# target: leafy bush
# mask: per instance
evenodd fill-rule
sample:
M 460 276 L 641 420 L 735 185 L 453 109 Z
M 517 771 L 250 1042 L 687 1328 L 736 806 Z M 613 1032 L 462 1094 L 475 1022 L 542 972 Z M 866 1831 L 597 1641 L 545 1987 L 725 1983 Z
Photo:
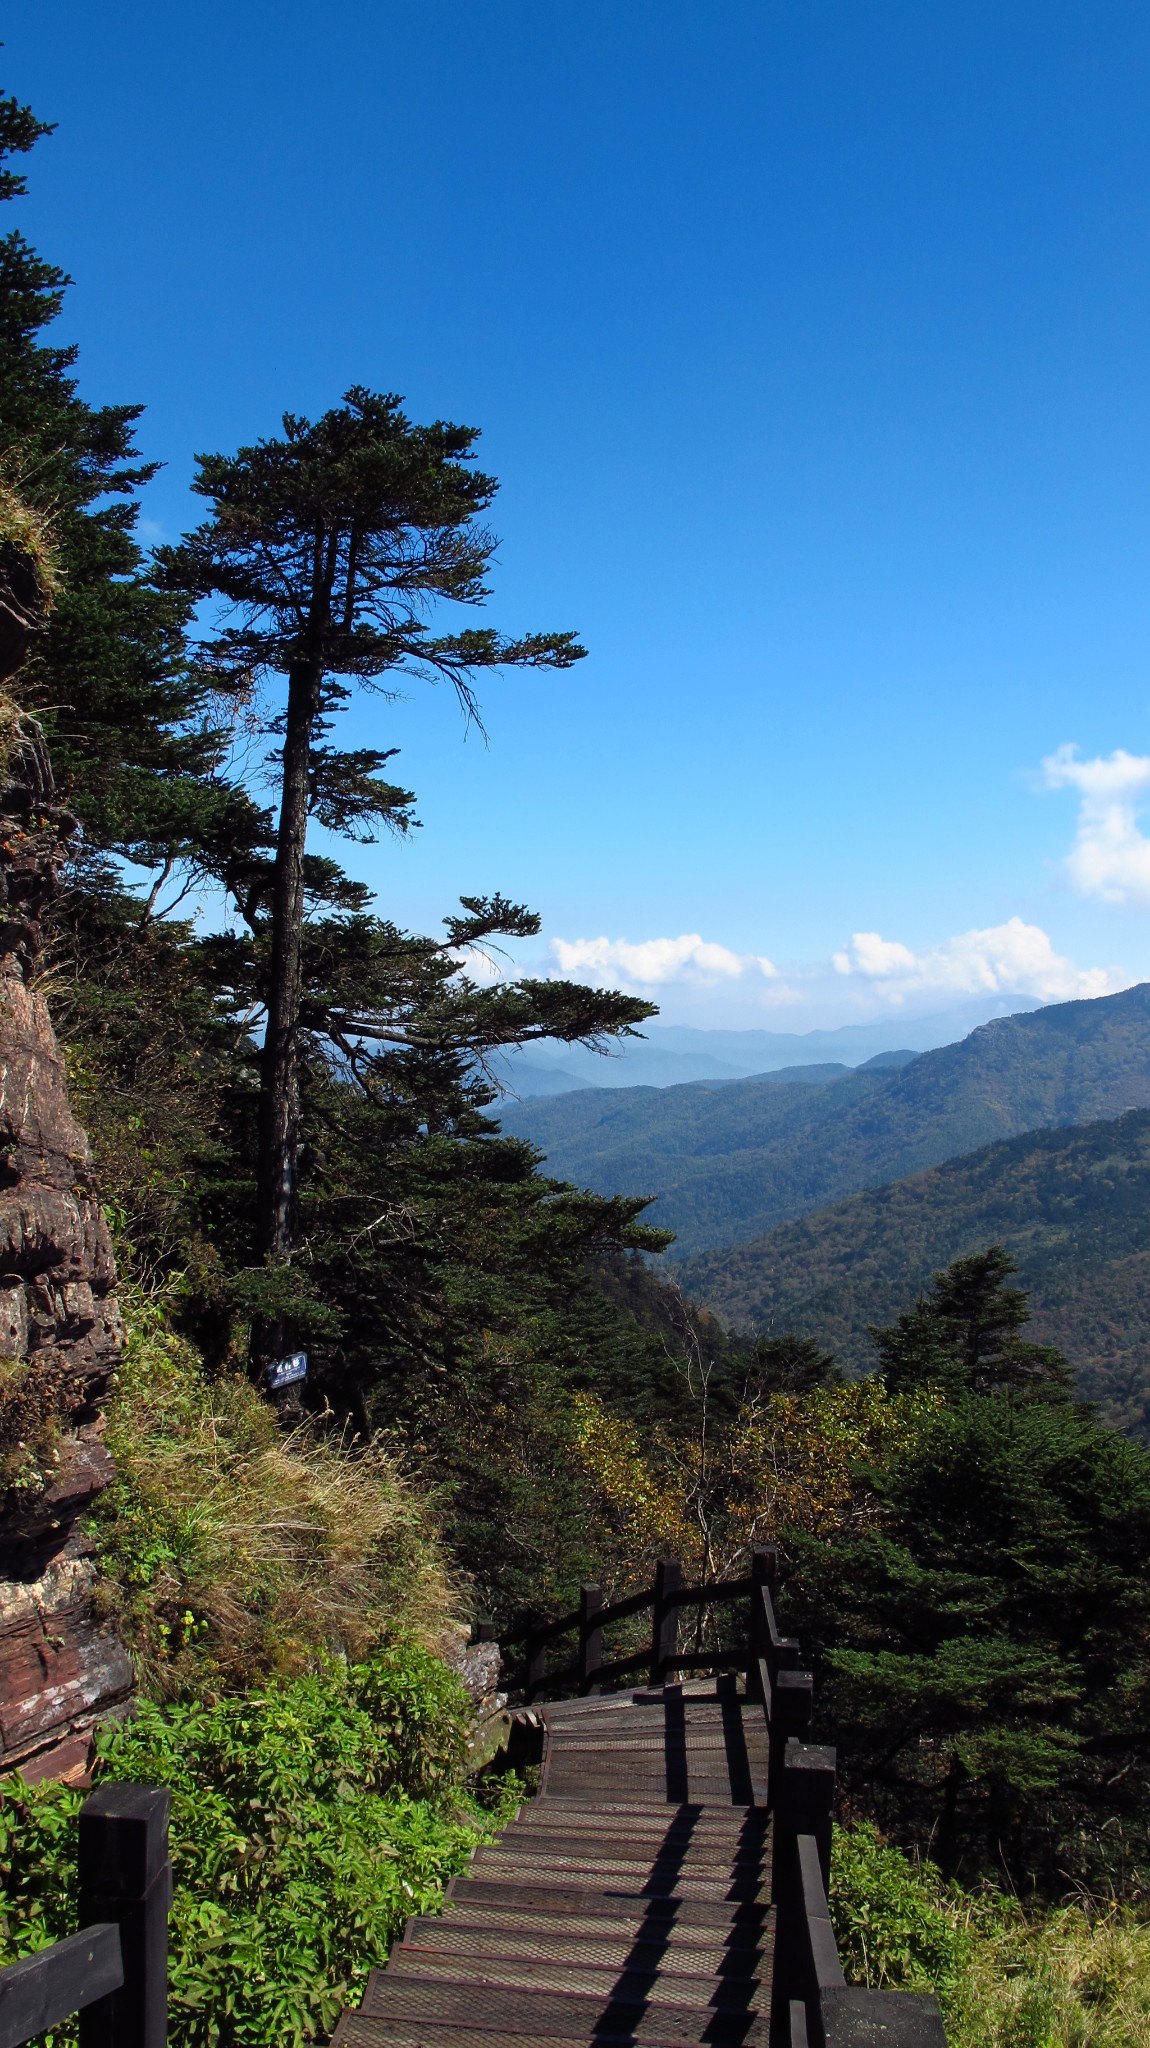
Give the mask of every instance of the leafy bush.
M 17 1776 L 4 1779 L 0 1802 L 0 1893 L 4 1902 L 0 1922 L 0 1962 L 5 1963 L 42 1948 L 76 1930 L 76 1822 L 84 1793 L 52 1782 L 30 1788 Z
M 873 1824 L 861 1824 L 851 1829 L 835 1829 L 832 1859 L 831 1912 L 839 1951 L 848 1980 L 858 1984 L 944 1992 L 953 1986 L 969 1956 L 970 1940 L 957 1922 L 951 1898 L 933 1865 L 915 1865 L 898 1849 L 884 1844 Z
M 271 1673 L 301 1673 L 327 1653 L 363 1658 L 396 1632 L 434 1640 L 447 1628 L 454 1599 L 441 1542 L 428 1512 L 383 1444 L 351 1443 L 308 1425 L 285 1437 L 269 1407 L 240 1374 L 209 1375 L 195 1349 L 168 1329 L 156 1303 L 128 1292 L 124 1298 L 129 1337 L 108 1419 L 107 1437 L 120 1477 L 97 1504 L 92 1526 L 106 1583 L 104 1593 L 134 1654 L 144 1690 L 162 1695 L 263 1682 Z
M 357 2004 L 368 1971 L 381 1963 L 407 1914 L 436 1909 L 446 1882 L 503 1817 L 483 1814 L 459 1793 L 466 1746 L 465 1695 L 452 1675 L 423 1649 L 408 1645 L 356 1666 L 332 1660 L 321 1672 L 215 1702 L 143 1703 L 134 1720 L 101 1736 L 100 1778 L 165 1785 L 171 1789 L 175 1893 L 171 1924 L 172 2039 L 181 2048 L 290 2048 L 329 2033 L 342 2004 Z M 2 1961 L 45 1944 L 75 1927 L 75 1822 L 82 1795 L 58 1786 L 27 1787 L 13 1781 L 0 1799 L 0 1875 L 5 1897 Z

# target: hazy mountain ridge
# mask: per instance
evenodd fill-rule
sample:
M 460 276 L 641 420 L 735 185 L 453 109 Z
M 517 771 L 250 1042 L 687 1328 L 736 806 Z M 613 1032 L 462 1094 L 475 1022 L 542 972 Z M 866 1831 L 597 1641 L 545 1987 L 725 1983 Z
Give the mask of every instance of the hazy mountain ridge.
M 1024 1012 L 1040 1006 L 1037 998 L 1021 993 L 968 1000 L 944 1011 L 799 1032 L 702 1028 L 654 1023 L 602 1056 L 581 1047 L 544 1042 L 505 1054 L 491 1064 L 513 1096 L 523 1100 L 583 1089 L 615 1089 L 642 1086 L 668 1087 L 700 1080 L 729 1081 L 812 1065 L 860 1066 L 896 1044 L 918 1053 L 960 1040 L 993 1017 Z
M 1150 1438 L 1150 1111 L 1140 1108 L 1114 1120 L 1032 1132 L 826 1207 L 730 1250 L 695 1256 L 678 1269 L 689 1292 L 738 1328 L 802 1331 L 833 1351 L 850 1372 L 865 1370 L 874 1358 L 865 1328 L 893 1320 L 940 1267 L 993 1241 L 1004 1243 L 1019 1262 L 1021 1284 L 1031 1290 L 1035 1338 L 1059 1344 L 1076 1368 L 1083 1393 L 1100 1404 L 1113 1424 Z
M 677 1232 L 676 1256 L 757 1238 L 783 1222 L 867 1188 L 911 1175 L 1028 1130 L 1090 1122 L 1150 1106 L 1150 983 L 1117 995 L 1047 1007 L 985 1024 L 959 1043 L 924 1053 L 902 1068 L 862 1067 L 821 1085 L 780 1074 L 716 1085 L 597 1090 L 504 1106 L 503 1127 L 544 1151 L 550 1173 L 601 1192 L 657 1196 L 649 1219 Z

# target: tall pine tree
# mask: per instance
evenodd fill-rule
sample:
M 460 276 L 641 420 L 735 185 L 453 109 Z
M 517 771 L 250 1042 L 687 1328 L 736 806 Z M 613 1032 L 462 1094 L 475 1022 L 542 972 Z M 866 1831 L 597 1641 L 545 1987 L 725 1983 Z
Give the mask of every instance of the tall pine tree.
M 412 425 L 395 397 L 357 388 L 316 423 L 286 414 L 282 437 L 202 460 L 194 488 L 212 501 L 212 516 L 180 546 L 160 554 L 162 582 L 185 599 L 223 598 L 236 619 L 205 647 L 206 660 L 228 689 L 273 676 L 286 686 L 282 712 L 267 728 L 280 741 L 278 822 L 271 885 L 271 926 L 262 1075 L 257 1216 L 258 1249 L 273 1261 L 288 1262 L 294 1243 L 300 1128 L 299 1052 L 304 983 L 307 831 L 312 815 L 344 836 L 368 836 L 379 822 L 405 823 L 412 798 L 378 776 L 388 752 L 335 748 L 327 736 L 356 685 L 387 692 L 410 675 L 448 679 L 473 716 L 475 672 L 508 664 L 564 668 L 584 652 L 569 632 L 507 639 L 491 628 L 432 632 L 428 615 L 444 600 L 471 607 L 483 603 L 495 540 L 479 519 L 495 495 L 495 480 L 470 466 L 477 432 L 451 424 Z

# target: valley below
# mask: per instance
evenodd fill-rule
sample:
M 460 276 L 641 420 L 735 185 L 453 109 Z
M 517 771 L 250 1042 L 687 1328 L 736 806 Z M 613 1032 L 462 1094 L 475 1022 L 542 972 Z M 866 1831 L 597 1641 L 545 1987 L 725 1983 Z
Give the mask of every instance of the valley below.
M 948 1262 L 996 1242 L 1008 1249 L 1031 1296 L 1036 1339 L 1056 1344 L 1072 1363 L 1081 1392 L 1124 1432 L 1150 1438 L 1150 984 L 1114 996 L 1052 1006 L 989 1022 L 957 1043 L 918 1054 L 893 1051 L 856 1068 L 812 1064 L 736 1081 L 575 1093 L 508 1106 L 502 1124 L 541 1148 L 549 1172 L 600 1193 L 652 1196 L 648 1219 L 677 1234 L 661 1264 L 689 1294 L 741 1335 L 802 1334 L 832 1353 L 852 1377 L 874 1367 L 868 1327 L 891 1321 Z

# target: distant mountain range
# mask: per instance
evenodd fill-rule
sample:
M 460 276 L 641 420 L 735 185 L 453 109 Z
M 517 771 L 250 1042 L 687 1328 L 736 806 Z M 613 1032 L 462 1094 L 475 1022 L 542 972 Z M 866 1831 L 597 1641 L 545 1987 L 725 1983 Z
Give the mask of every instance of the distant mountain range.
M 818 1064 L 855 1067 L 894 1046 L 919 1052 L 954 1042 L 991 1018 L 1038 1008 L 1037 998 L 1021 994 L 973 1000 L 930 1015 L 799 1033 L 715 1030 L 653 1024 L 646 1026 L 643 1037 L 627 1040 L 608 1056 L 548 1041 L 504 1056 L 495 1069 L 514 1096 L 524 1100 L 589 1088 L 664 1087 L 701 1080 L 726 1081 L 773 1072 L 785 1067 Z
M 986 1023 L 963 1040 L 889 1066 L 879 1063 L 844 1072 L 782 1071 L 717 1086 L 707 1081 L 663 1088 L 589 1090 L 503 1106 L 503 1128 L 530 1140 L 546 1155 L 549 1173 L 603 1193 L 647 1194 L 658 1197 L 647 1219 L 677 1231 L 676 1256 L 756 1239 L 780 1224 L 866 1188 L 903 1178 L 1021 1132 L 1115 1117 L 1130 1109 L 1150 1107 L 1150 983 L 1117 995 L 1038 1009 Z
M 1150 1112 L 1142 1109 L 1082 1127 L 1033 1131 L 814 1212 L 731 1249 L 696 1256 L 679 1271 L 689 1291 L 735 1327 L 801 1331 L 832 1351 L 849 1370 L 860 1371 L 874 1361 L 865 1327 L 892 1321 L 941 1266 L 997 1240 L 1018 1259 L 1021 1283 L 1031 1290 L 1035 1338 L 1058 1343 L 1077 1369 L 1081 1391 L 1099 1403 L 1110 1421 L 1142 1438 L 1150 1438 Z

